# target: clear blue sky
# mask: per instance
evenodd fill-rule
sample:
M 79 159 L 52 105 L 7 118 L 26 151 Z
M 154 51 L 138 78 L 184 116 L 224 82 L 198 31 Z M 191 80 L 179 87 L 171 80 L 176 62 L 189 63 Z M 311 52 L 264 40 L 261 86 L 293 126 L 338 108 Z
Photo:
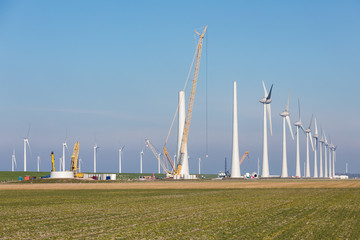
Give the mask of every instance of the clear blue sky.
M 108 1 L 0 1 L 0 170 L 11 170 L 11 150 L 15 147 L 19 170 L 23 170 L 23 140 L 31 123 L 30 140 L 32 156 L 28 163 L 28 170 L 36 170 L 36 155 L 42 158 L 41 170 L 50 170 L 50 152 L 54 150 L 57 160 L 61 155 L 62 143 L 67 133 L 69 146 L 79 141 L 85 171 L 93 171 L 93 144 L 99 144 L 97 171 L 117 172 L 118 147 L 125 144 L 123 172 L 139 172 L 139 153 L 144 147 L 144 139 L 149 138 L 160 148 L 164 143 L 177 103 L 177 93 L 184 85 L 196 43 L 193 31 L 208 25 L 207 40 L 204 49 L 189 140 L 190 172 L 197 172 L 197 157 L 203 157 L 202 172 L 213 173 L 223 170 L 225 156 L 231 160 L 232 102 L 232 81 L 238 81 L 240 152 L 250 151 L 250 159 L 243 163 L 242 172 L 251 172 L 257 169 L 257 158 L 262 156 L 262 106 L 258 101 L 263 95 L 261 80 L 269 86 L 274 83 L 272 110 L 273 135 L 269 140 L 270 174 L 281 174 L 281 118 L 278 114 L 285 108 L 288 90 L 290 93 L 291 122 L 297 121 L 297 99 L 301 100 L 303 124 L 308 125 L 313 112 L 322 127 L 338 147 L 336 167 L 343 172 L 348 161 L 350 172 L 360 172 L 359 124 L 360 114 L 356 101 L 360 87 L 359 79 L 360 75 L 360 2 L 354 1 Z M 207 66 L 208 72 L 209 157 L 205 160 L 205 70 Z M 288 166 L 290 175 L 295 174 L 295 143 L 288 134 Z M 157 172 L 157 163 L 151 152 L 147 149 L 144 156 L 144 172 Z M 176 134 L 173 130 L 168 145 L 170 152 L 175 152 Z M 301 135 L 301 162 L 305 161 L 305 136 Z M 190 92 L 189 87 L 186 92 L 187 100 Z

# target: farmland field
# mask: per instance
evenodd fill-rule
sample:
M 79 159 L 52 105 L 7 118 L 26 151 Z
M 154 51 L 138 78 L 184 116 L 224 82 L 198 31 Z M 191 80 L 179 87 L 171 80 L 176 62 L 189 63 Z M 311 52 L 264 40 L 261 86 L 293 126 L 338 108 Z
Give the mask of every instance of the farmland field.
M 148 189 L 63 189 L 53 190 L 48 188 L 44 189 L 24 190 L 0 190 L 0 239 L 45 239 L 92 238 L 112 239 L 254 239 L 358 239 L 360 235 L 360 188 L 356 187 L 321 188 L 221 188 L 214 184 L 215 188 L 185 189 L 157 189 L 149 185 Z M 235 186 L 233 182 L 226 182 L 221 184 Z M 203 185 L 212 185 L 212 182 L 204 182 Z M 14 186 L 29 186 L 29 184 L 22 185 L 16 184 Z M 34 185 L 52 185 L 50 184 L 30 184 Z M 75 185 L 89 185 L 87 184 L 71 184 Z M 349 181 L 354 182 L 358 185 L 358 181 Z

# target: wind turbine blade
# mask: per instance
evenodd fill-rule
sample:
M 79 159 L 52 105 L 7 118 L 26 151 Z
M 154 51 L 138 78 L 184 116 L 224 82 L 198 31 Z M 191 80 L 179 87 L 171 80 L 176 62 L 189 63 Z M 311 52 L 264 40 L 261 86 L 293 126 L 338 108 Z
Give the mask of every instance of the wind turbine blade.
M 318 135 L 318 131 L 316 117 L 315 120 L 315 134 Z
M 267 111 L 268 115 L 269 123 L 270 133 L 272 137 L 272 128 L 271 113 L 271 105 L 270 104 L 266 104 Z
M 265 97 L 269 96 L 268 95 L 264 82 L 263 80 L 262 83 L 264 89 Z
M 273 85 L 272 83 L 269 93 L 268 97 L 267 95 L 267 100 L 271 99 L 271 96 Z
M 29 148 L 30 154 L 30 160 L 32 157 L 32 153 L 31 148 L 28 140 L 27 143 L 27 144 Z
M 288 126 L 289 127 L 292 138 L 294 141 L 294 136 L 291 125 L 290 121 L 290 117 L 288 116 L 286 116 L 286 119 Z
M 312 114 L 311 120 L 309 125 L 308 129 L 311 129 L 311 127 L 314 115 Z
M 288 113 L 289 109 L 289 94 L 288 92 L 288 97 L 287 101 L 286 110 Z
M 300 100 L 298 98 L 298 106 L 299 116 L 299 120 L 301 120 L 300 109 Z
M 304 133 L 306 133 L 304 128 L 302 124 L 300 127 Z
M 310 131 L 309 134 L 312 150 L 314 151 L 314 147 L 312 137 L 312 135 Z
M 71 155 L 66 142 L 65 141 L 65 146 L 68 152 L 69 156 L 71 156 Z

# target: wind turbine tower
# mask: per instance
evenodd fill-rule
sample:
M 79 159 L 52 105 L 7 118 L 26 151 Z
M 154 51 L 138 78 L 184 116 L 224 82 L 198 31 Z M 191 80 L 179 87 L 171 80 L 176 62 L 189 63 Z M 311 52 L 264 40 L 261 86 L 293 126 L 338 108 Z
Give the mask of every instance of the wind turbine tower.
M 142 174 L 143 173 L 142 168 L 142 157 L 144 154 L 143 149 L 140 153 L 140 174 Z
M 65 150 L 66 148 L 69 152 L 66 140 L 65 141 L 62 145 L 62 171 L 65 171 L 65 154 L 66 156 Z
M 324 145 L 324 170 L 325 168 L 324 177 L 326 178 L 328 177 L 328 173 L 327 162 L 327 148 L 329 144 L 328 145 L 327 139 L 325 134 L 324 137 L 325 138 Z
M 307 140 L 306 142 L 307 146 L 306 147 L 307 153 L 306 158 L 307 156 L 306 161 L 306 175 L 304 176 L 309 177 L 310 177 L 310 168 L 309 151 L 309 139 L 310 139 L 312 150 L 313 148 L 313 152 L 314 150 L 312 138 L 311 132 L 311 128 L 313 117 L 314 116 L 312 116 L 309 126 L 305 131 Z
M 13 148 L 12 161 L 12 172 L 14 172 L 15 168 L 16 166 L 17 168 L 16 164 L 17 166 L 15 154 L 15 150 Z
M 99 148 L 96 143 L 94 147 L 93 146 L 94 152 L 94 173 L 96 173 L 96 167 L 97 153 L 97 149 Z
M 272 102 L 271 96 L 273 85 L 272 85 L 268 95 L 264 82 L 262 82 L 262 83 L 264 90 L 265 95 L 260 101 L 263 105 L 263 112 L 264 116 L 263 127 L 263 161 L 262 172 L 261 176 L 264 177 L 268 177 L 270 176 L 269 172 L 268 151 L 267 130 L 267 115 L 268 113 L 269 120 L 270 134 L 272 135 L 271 113 L 271 104 L 270 106 L 271 100 Z
M 322 152 L 324 143 L 324 139 L 322 135 L 321 139 L 318 139 L 319 144 L 320 142 L 319 151 L 320 149 L 319 154 L 320 155 L 319 162 L 319 166 L 320 170 L 319 168 L 320 174 L 319 172 L 319 177 L 322 178 L 324 177 L 323 172 L 323 163 L 322 156 L 323 156 Z
M 37 156 L 37 172 L 39 172 L 40 162 L 40 156 Z
M 119 173 L 122 173 L 122 153 L 125 146 L 124 146 L 120 148 L 119 151 Z
M 332 146 L 333 146 L 331 142 L 330 143 L 328 146 L 328 155 L 329 153 L 328 157 L 329 163 L 328 161 L 329 167 L 329 178 L 332 178 L 333 177 L 332 172 Z M 331 141 L 330 138 L 329 140 Z
M 335 169 L 336 155 L 336 148 L 338 147 L 333 145 L 332 151 L 333 151 L 332 155 L 333 159 L 332 164 L 333 162 L 333 169 L 332 167 L 333 172 L 333 176 L 335 179 Z
M 318 133 L 317 124 L 316 117 L 315 119 L 315 132 L 313 136 L 314 140 L 315 138 L 314 154 L 314 178 L 318 178 L 317 159 L 317 153 L 319 138 L 318 140 L 319 136 Z
M 299 120 L 293 124 L 295 125 L 297 130 L 296 133 L 297 137 L 296 148 L 296 177 L 301 177 L 300 157 L 300 144 L 299 137 L 300 133 L 299 129 L 301 128 L 304 132 L 304 129 L 301 121 L 300 106 L 300 102 L 298 99 Z
M 185 98 L 185 94 L 184 90 L 179 92 L 178 101 L 179 108 L 178 121 L 178 135 L 177 150 L 177 154 L 175 155 L 180 156 L 181 154 L 181 147 L 183 139 L 185 124 L 186 119 Z M 185 149 L 183 161 L 180 175 L 182 175 L 186 179 L 189 174 L 189 164 L 187 146 L 187 142 L 186 142 L 184 147 Z
M 238 123 L 237 104 L 237 86 L 235 81 L 234 80 L 233 87 L 233 132 L 232 137 L 233 135 L 232 144 L 233 142 L 232 149 L 232 163 L 231 174 L 231 178 L 240 178 L 240 170 L 239 155 L 239 151 L 238 132 Z
M 201 169 L 200 171 L 201 167 L 201 158 L 198 158 L 199 166 L 199 174 L 198 172 L 199 176 L 201 173 Z
M 283 156 L 282 169 L 282 173 L 281 177 L 286 178 L 288 177 L 287 158 L 286 139 L 286 123 L 284 122 L 287 122 L 293 141 L 294 139 L 293 132 L 291 126 L 290 120 L 289 105 L 289 94 L 288 97 L 286 108 L 284 112 L 280 113 L 280 115 L 283 119 Z

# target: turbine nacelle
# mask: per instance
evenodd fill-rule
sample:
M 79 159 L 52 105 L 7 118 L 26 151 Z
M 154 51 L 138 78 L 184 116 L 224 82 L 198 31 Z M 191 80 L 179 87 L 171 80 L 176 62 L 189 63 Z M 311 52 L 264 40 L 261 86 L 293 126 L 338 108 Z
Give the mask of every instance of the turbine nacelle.
M 263 98 L 262 98 L 258 101 L 261 103 L 266 104 L 270 104 L 272 100 L 273 99 L 268 99 L 265 97 Z
M 283 111 L 285 112 L 280 113 L 280 116 L 285 117 L 290 116 L 290 113 L 287 111 Z
M 302 124 L 301 120 L 299 121 L 294 123 L 295 126 L 300 127 L 302 126 Z

